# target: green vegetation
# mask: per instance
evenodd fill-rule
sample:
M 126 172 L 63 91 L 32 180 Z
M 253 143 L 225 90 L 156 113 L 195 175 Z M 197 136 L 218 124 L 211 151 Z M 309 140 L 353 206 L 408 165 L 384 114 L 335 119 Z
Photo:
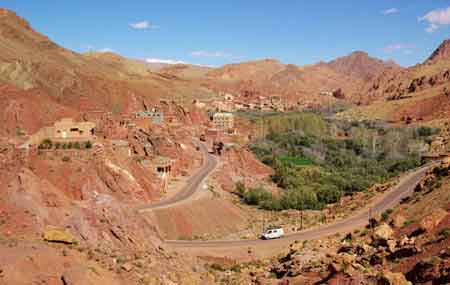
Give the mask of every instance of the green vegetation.
M 443 229 L 443 230 L 439 232 L 439 236 L 440 236 L 446 239 L 446 238 L 450 237 L 450 229 L 448 228 L 447 228 Z
M 93 144 L 89 141 L 83 142 L 85 143 L 75 142 L 71 142 L 65 143 L 57 142 L 53 143 L 50 139 L 45 139 L 39 144 L 38 149 L 43 150 L 47 150 L 56 149 L 54 150 L 63 149 L 63 150 L 70 149 L 78 149 L 76 150 L 83 149 L 91 149 Z
M 422 127 L 417 128 L 416 132 L 418 137 L 428 137 L 436 134 L 440 132 L 438 131 L 440 130 L 425 126 L 420 126 Z
M 383 221 L 387 221 L 392 213 L 393 213 L 393 209 L 387 209 L 386 211 L 382 213 L 381 217 Z
M 49 139 L 44 139 L 40 144 L 38 147 L 38 149 L 51 149 L 53 146 L 53 144 L 51 140 Z
M 79 142 L 75 142 L 73 145 L 74 148 L 76 149 L 80 149 L 81 147 L 80 143 Z
M 301 166 L 302 165 L 310 165 L 314 162 L 311 159 L 303 157 L 287 156 L 281 156 L 277 158 L 284 163 L 291 163 L 295 165 Z
M 21 137 L 25 136 L 25 132 L 19 127 L 16 127 L 16 136 Z
M 91 141 L 87 141 L 86 143 L 85 141 L 85 148 L 87 149 L 91 149 L 92 148 L 92 144 Z
M 253 117 L 252 121 L 260 128 L 260 137 L 250 146 L 253 153 L 264 163 L 272 167 L 275 172 L 272 179 L 277 185 L 285 190 L 279 195 L 274 195 L 261 188 L 246 189 L 241 185 L 236 185 L 236 191 L 244 203 L 257 206 L 264 209 L 279 210 L 288 209 L 321 209 L 327 204 L 337 202 L 342 196 L 366 190 L 376 183 L 380 183 L 407 170 L 417 167 L 420 163 L 419 153 L 423 148 L 429 135 L 434 134 L 436 130 L 425 127 L 413 128 L 415 127 L 391 128 L 380 122 L 350 122 L 329 120 L 317 113 L 291 113 Z

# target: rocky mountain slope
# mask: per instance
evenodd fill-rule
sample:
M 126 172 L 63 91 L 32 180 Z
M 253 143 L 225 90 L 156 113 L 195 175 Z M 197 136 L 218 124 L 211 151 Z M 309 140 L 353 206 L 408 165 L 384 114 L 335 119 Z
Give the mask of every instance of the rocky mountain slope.
M 339 116 L 344 118 L 377 119 L 395 121 L 403 121 L 409 123 L 413 121 L 426 121 L 449 118 L 450 114 L 450 47 L 449 40 L 443 42 L 429 58 L 425 62 L 406 69 L 396 69 L 386 70 L 377 76 L 370 82 L 366 84 L 366 88 L 362 93 L 368 100 L 372 100 L 377 103 L 367 107 L 352 109 Z
M 0 34 L 2 38 L 0 45 L 0 82 L 11 84 L 23 90 L 38 89 L 51 96 L 59 103 L 80 110 L 80 97 L 93 109 L 112 111 L 116 113 L 132 111 L 136 106 L 129 105 L 131 101 L 136 100 L 140 105 L 142 101 L 156 102 L 163 97 L 168 97 L 175 93 L 183 93 L 188 99 L 197 94 L 204 94 L 205 90 L 199 90 L 197 84 L 152 72 L 145 62 L 127 59 L 111 53 L 90 53 L 82 55 L 60 47 L 48 38 L 32 29 L 28 23 L 13 12 L 5 9 L 0 9 Z
M 224 88 L 237 93 L 255 93 L 263 96 L 278 95 L 290 100 L 313 100 L 326 101 L 320 93 L 330 93 L 338 89 L 342 89 L 347 98 L 356 102 L 360 101 L 363 96 L 360 92 L 361 87 L 368 83 L 374 78 L 384 72 L 402 70 L 400 67 L 391 62 L 385 62 L 370 57 L 366 52 L 355 52 L 347 56 L 342 57 L 328 63 L 320 63 L 303 67 L 283 64 L 275 60 L 270 59 L 227 65 L 208 73 L 208 78 L 212 81 L 211 85 L 217 88 Z

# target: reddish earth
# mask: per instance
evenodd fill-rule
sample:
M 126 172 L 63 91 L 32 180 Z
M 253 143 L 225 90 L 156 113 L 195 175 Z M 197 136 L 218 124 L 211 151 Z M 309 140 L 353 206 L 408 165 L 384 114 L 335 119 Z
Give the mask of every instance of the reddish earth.
M 202 198 L 189 204 L 156 211 L 155 217 L 136 215 L 135 206 L 158 199 L 163 195 L 163 182 L 158 176 L 153 166 L 145 167 L 143 162 L 159 155 L 173 159 L 173 175 L 187 174 L 200 165 L 201 157 L 193 143 L 208 126 L 207 109 L 219 92 L 231 92 L 240 100 L 248 101 L 260 97 L 279 96 L 295 107 L 299 104 L 321 107 L 340 102 L 351 104 L 369 104 L 368 109 L 355 108 L 363 113 L 374 107 L 387 120 L 431 120 L 449 117 L 450 74 L 448 70 L 450 50 L 449 41 L 444 42 L 425 63 L 406 69 L 370 57 L 362 51 L 325 63 L 302 67 L 283 64 L 275 60 L 263 60 L 230 65 L 215 69 L 182 65 L 154 69 L 143 62 L 111 54 L 79 54 L 63 48 L 35 30 L 24 20 L 11 11 L 0 8 L 0 124 L 0 188 L 4 192 L 0 199 L 0 283 L 95 284 L 211 284 L 215 282 L 201 260 L 169 251 L 162 246 L 159 230 L 169 238 L 190 237 L 206 233 L 221 235 L 244 228 L 247 222 L 245 212 L 230 202 L 215 198 Z M 48 126 L 63 117 L 94 121 L 98 124 L 100 150 L 67 150 L 51 151 L 25 150 L 16 148 L 41 127 Z M 245 145 L 252 131 L 238 123 L 238 136 L 229 136 L 229 142 L 239 143 L 223 154 L 221 167 L 212 175 L 213 187 L 231 191 L 238 180 L 252 187 L 267 182 L 272 171 L 254 158 Z M 389 269 L 409 272 L 431 254 L 446 255 L 438 251 L 448 245 L 448 238 L 436 242 L 431 238 L 450 225 L 447 217 L 422 238 L 424 252 L 406 259 Z M 149 110 L 156 106 L 163 111 L 166 122 L 160 126 L 133 119 L 135 111 Z M 77 242 L 70 244 L 44 241 L 42 236 L 50 225 L 71 234 Z M 130 143 L 133 157 L 127 157 L 113 151 L 109 146 L 110 140 L 123 139 Z M 207 102 L 203 109 L 193 104 L 193 98 Z M 445 262 L 438 262 L 433 270 L 448 268 Z M 410 228 L 396 229 L 397 235 L 417 226 L 414 222 Z M 350 119 L 358 119 L 363 115 L 350 112 Z M 420 201 L 407 207 L 413 211 L 415 205 L 424 205 Z M 335 281 L 344 274 L 340 272 L 330 279 Z M 449 204 L 439 205 L 447 210 Z M 251 257 L 251 252 L 240 252 Z M 126 124 L 129 119 L 135 127 Z
M 222 163 L 214 174 L 213 172 L 213 177 L 220 185 L 223 190 L 231 192 L 234 191 L 237 182 L 243 183 L 248 187 L 254 187 L 263 185 L 267 185 L 271 188 L 275 187 L 269 183 L 270 175 L 274 172 L 271 168 L 261 162 L 248 150 L 244 148 L 232 147 L 223 154 Z
M 209 198 L 203 198 L 177 206 L 172 207 L 167 209 L 155 210 L 154 214 L 158 223 L 158 227 L 165 239 L 173 240 L 178 239 L 196 239 L 220 237 L 229 233 L 237 232 L 245 228 L 248 222 L 246 218 L 246 212 L 225 199 L 217 197 Z

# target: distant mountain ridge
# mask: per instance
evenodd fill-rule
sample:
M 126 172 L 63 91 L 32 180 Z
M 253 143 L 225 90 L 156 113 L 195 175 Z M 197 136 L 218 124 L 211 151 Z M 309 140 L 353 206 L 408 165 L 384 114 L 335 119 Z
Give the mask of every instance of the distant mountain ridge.
M 301 67 L 291 64 L 285 64 L 275 59 L 265 59 L 225 65 L 219 68 L 182 64 L 153 66 L 143 60 L 129 59 L 113 53 L 92 53 L 80 54 L 61 47 L 53 42 L 47 37 L 33 30 L 27 21 L 6 9 L 0 9 L 0 83 L 10 84 L 24 90 L 37 89 L 52 97 L 61 104 L 72 109 L 80 109 L 80 97 L 90 102 L 95 108 L 123 113 L 131 112 L 137 108 L 143 108 L 145 101 L 157 102 L 161 97 L 180 96 L 191 98 L 200 94 L 210 96 L 211 92 L 226 92 L 253 97 L 277 96 L 294 103 L 312 103 L 319 106 L 332 104 L 337 99 L 326 95 L 341 89 L 339 100 L 359 105 L 367 105 L 379 101 L 396 101 L 419 96 L 424 92 L 435 94 L 447 93 L 443 89 L 449 81 L 450 71 L 450 40 L 444 41 L 424 63 L 408 68 L 404 68 L 390 61 L 384 61 L 369 56 L 366 52 L 358 51 L 331 61 Z
M 450 60 L 450 39 L 447 39 L 436 49 L 426 61 L 427 62 L 435 62 L 441 60 Z

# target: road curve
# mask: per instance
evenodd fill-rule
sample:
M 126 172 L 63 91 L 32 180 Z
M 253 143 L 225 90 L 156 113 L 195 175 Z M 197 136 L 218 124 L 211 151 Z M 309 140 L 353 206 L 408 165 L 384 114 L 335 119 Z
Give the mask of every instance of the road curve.
M 177 249 L 218 249 L 245 248 L 257 246 L 263 246 L 267 247 L 274 246 L 287 245 L 295 241 L 318 239 L 339 233 L 346 233 L 363 226 L 367 225 L 370 215 L 378 214 L 399 204 L 402 199 L 412 194 L 415 187 L 424 176 L 430 166 L 424 166 L 408 173 L 401 177 L 399 183 L 392 189 L 385 193 L 364 209 L 355 213 L 354 215 L 340 221 L 330 224 L 305 230 L 300 232 L 287 235 L 281 239 L 264 241 L 262 240 L 231 240 L 196 241 L 166 240 L 165 243 L 171 247 Z
M 210 154 L 204 144 L 198 144 L 200 150 L 203 154 L 203 164 L 199 170 L 192 176 L 187 180 L 186 184 L 180 192 L 173 196 L 167 199 L 154 203 L 147 205 L 141 206 L 136 210 L 140 213 L 170 206 L 184 201 L 190 198 L 200 189 L 200 185 L 207 176 L 216 168 L 217 164 L 217 160 L 215 156 Z

